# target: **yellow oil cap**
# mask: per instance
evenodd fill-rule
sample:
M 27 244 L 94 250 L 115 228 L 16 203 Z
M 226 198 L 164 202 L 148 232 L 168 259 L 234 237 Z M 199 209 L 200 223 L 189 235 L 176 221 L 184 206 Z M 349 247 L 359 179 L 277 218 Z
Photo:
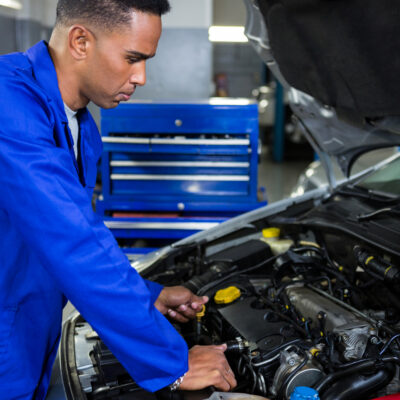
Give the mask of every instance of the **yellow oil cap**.
M 241 290 L 234 286 L 231 286 L 224 289 L 218 290 L 215 295 L 214 298 L 215 303 L 220 304 L 228 304 L 232 302 L 241 296 Z
M 279 238 L 280 234 L 280 229 L 275 227 L 270 227 L 272 228 L 267 228 L 262 230 L 262 234 L 264 238 Z
M 317 348 L 312 348 L 309 350 L 312 356 L 314 357 L 321 351 Z
M 196 317 L 199 322 L 201 321 L 202 317 L 204 317 L 206 309 L 206 307 L 203 303 L 201 311 L 197 313 L 196 312 Z

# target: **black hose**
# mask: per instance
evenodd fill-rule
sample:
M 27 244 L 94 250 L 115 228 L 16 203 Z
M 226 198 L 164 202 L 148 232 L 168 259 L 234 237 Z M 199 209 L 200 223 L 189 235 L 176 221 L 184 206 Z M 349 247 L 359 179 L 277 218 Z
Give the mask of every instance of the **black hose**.
M 392 336 L 389 340 L 384 346 L 382 349 L 379 354 L 381 356 L 385 353 L 392 343 L 392 342 L 400 337 L 400 334 L 395 334 L 397 335 Z
M 385 356 L 387 357 L 379 358 L 372 358 L 357 360 L 343 364 L 337 365 L 335 365 L 335 368 L 342 369 L 348 369 L 358 365 L 362 364 L 367 361 L 373 361 L 377 363 L 381 362 L 388 363 L 394 363 L 399 365 L 400 367 L 400 358 L 396 356 Z
M 302 252 L 308 251 L 312 251 L 317 253 L 323 257 L 325 256 L 324 251 L 320 248 L 313 246 L 300 246 L 302 247 L 292 248 L 290 250 L 297 253 Z
M 326 338 L 328 345 L 328 356 L 330 364 L 332 365 L 334 361 L 333 359 L 334 355 L 334 335 L 332 334 L 330 334 L 326 336 Z
M 364 359 L 352 361 L 344 364 L 336 364 L 333 366 L 337 369 L 343 370 L 344 369 L 348 369 L 358 365 L 366 363 L 367 361 L 370 362 L 377 362 L 377 359 L 373 358 L 366 358 L 368 359 Z
M 389 364 L 374 373 L 366 375 L 356 374 L 349 375 L 334 383 L 319 397 L 323 400 L 360 400 L 368 398 L 387 385 L 393 378 L 395 369 L 393 364 Z
M 246 375 L 247 372 L 251 375 L 252 379 L 252 386 L 250 392 L 250 393 L 254 393 L 256 389 L 257 385 L 257 379 L 258 381 L 257 375 L 252 366 L 251 363 L 250 359 L 245 354 L 241 354 L 241 356 L 239 359 L 237 367 L 239 375 L 248 379 Z
M 384 357 L 380 359 L 371 359 L 359 360 L 345 364 L 339 366 L 340 370 L 328 375 L 321 380 L 314 388 L 321 394 L 330 385 L 342 378 L 349 376 L 349 373 L 354 374 L 360 372 L 364 372 L 376 368 L 376 366 L 382 363 L 384 364 L 395 363 L 400 365 L 400 359 L 397 357 Z M 351 368 L 351 371 L 348 370 Z
M 296 253 L 296 252 L 313 251 L 317 253 L 327 261 L 328 267 L 327 267 L 322 264 L 319 267 L 323 270 L 334 275 L 337 279 L 341 281 L 349 288 L 353 289 L 353 286 L 345 276 L 344 274 L 337 270 L 335 265 L 330 257 L 328 252 L 325 246 L 318 248 L 311 246 L 303 246 L 305 247 L 293 248 L 290 250 Z M 358 296 L 355 301 L 359 301 Z
M 208 291 L 222 283 L 238 275 L 244 274 L 252 271 L 262 267 L 271 262 L 275 260 L 278 256 L 273 256 L 259 263 L 254 266 L 241 270 L 236 270 L 238 271 L 233 272 L 226 276 L 215 281 L 209 283 L 200 288 L 197 292 L 199 296 L 203 295 Z
M 338 371 L 328 375 L 324 378 L 318 384 L 315 388 L 321 394 L 329 385 L 338 380 L 349 375 L 349 371 L 347 367 L 346 369 L 342 369 Z M 365 360 L 364 362 L 355 364 L 352 367 L 351 374 L 355 373 L 368 370 L 373 368 L 376 363 L 376 359 L 372 360 Z
M 276 304 L 275 304 L 266 297 L 261 295 L 260 298 L 268 305 L 272 308 L 273 312 L 283 320 L 291 324 L 291 326 L 305 337 L 308 337 L 308 332 L 290 318 L 276 309 Z
M 400 300 L 398 296 L 391 291 L 394 289 L 389 286 L 389 290 L 386 291 L 385 294 L 386 295 L 388 296 L 389 300 L 390 303 L 395 306 L 397 310 L 400 310 Z
M 298 338 L 299 339 L 294 339 L 290 341 L 284 343 L 274 348 L 274 350 L 273 350 L 268 353 L 263 355 L 262 360 L 259 360 L 261 361 L 254 363 L 253 361 L 253 366 L 258 367 L 263 366 L 265 362 L 265 360 L 268 360 L 273 357 L 277 355 L 278 352 L 283 349 L 287 348 L 287 347 L 303 341 L 302 339 Z M 262 340 L 264 338 L 262 338 L 258 340 Z
M 193 278 L 183 284 L 183 286 L 189 289 L 194 293 L 198 291 L 202 287 L 211 281 L 215 281 L 214 280 L 232 270 L 232 266 L 227 266 L 222 264 L 213 266 L 203 273 L 204 274 L 194 276 Z
M 332 273 L 338 279 L 345 283 L 346 287 L 353 288 L 353 286 L 348 280 L 344 274 L 339 272 L 336 267 L 330 256 L 326 246 L 325 240 L 323 239 L 321 235 L 319 235 L 318 242 L 324 243 L 321 247 L 321 251 L 324 255 L 327 261 L 330 268 L 324 268 L 324 270 Z

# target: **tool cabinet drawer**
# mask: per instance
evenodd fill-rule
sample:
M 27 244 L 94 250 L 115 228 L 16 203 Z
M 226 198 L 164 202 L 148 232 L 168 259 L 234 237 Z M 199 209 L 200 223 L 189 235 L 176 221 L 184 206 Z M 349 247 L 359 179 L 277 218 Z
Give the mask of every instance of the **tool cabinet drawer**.
M 114 134 L 130 132 L 134 131 L 138 133 L 155 133 L 184 134 L 188 133 L 197 134 L 214 132 L 215 133 L 248 134 L 254 131 L 254 122 L 258 123 L 257 104 L 248 100 L 211 99 L 203 101 L 175 103 L 165 102 L 146 102 L 132 101 L 121 104 L 115 109 L 102 110 L 102 134 L 114 133 Z
M 258 111 L 256 103 L 246 102 L 229 102 L 225 100 L 226 104 L 210 101 L 191 103 L 144 103 L 130 102 L 110 110 L 102 110 L 102 138 L 103 142 L 102 169 L 102 199 L 104 208 L 114 204 L 114 209 L 135 209 L 140 203 L 140 209 L 156 210 L 181 209 L 176 204 L 183 204 L 185 209 L 200 209 L 204 204 L 204 211 L 221 210 L 224 203 L 231 212 L 236 207 L 242 211 L 245 203 L 251 208 L 257 207 L 258 129 Z
M 248 135 L 242 134 L 235 137 L 226 135 L 206 134 L 202 134 L 201 137 L 195 136 L 191 133 L 187 133 L 184 135 L 174 136 L 163 134 L 157 134 L 157 137 L 150 137 L 143 135 L 139 135 L 133 133 L 124 135 L 112 133 L 108 136 L 102 138 L 103 141 L 104 151 L 131 153 L 132 152 L 136 153 L 167 154 L 171 153 L 180 154 L 229 155 L 244 155 L 250 153 L 250 140 Z

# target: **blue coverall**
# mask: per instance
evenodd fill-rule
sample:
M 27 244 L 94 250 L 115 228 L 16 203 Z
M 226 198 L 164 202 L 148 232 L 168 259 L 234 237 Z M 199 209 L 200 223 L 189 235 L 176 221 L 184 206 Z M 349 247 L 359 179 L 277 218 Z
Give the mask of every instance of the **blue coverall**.
M 148 390 L 153 391 L 168 385 L 187 371 L 187 346 L 183 339 L 153 305 L 162 287 L 156 284 L 142 279 L 130 265 L 111 234 L 91 208 L 91 198 L 96 176 L 96 164 L 101 152 L 101 139 L 95 123 L 86 108 L 78 112 L 80 131 L 80 163 L 75 160 L 72 139 L 59 90 L 56 72 L 45 42 L 40 42 L 25 53 L 15 53 L 0 57 L 0 316 L 0 398 L 29 398 L 44 399 L 47 390 L 52 366 L 56 353 L 60 336 L 62 309 L 68 298 L 96 331 L 138 384 Z

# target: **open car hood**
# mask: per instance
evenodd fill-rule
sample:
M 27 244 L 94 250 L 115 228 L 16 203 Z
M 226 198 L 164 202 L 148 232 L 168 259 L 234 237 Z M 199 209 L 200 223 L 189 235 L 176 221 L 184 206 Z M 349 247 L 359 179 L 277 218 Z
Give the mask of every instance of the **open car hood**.
M 304 133 L 326 167 L 331 186 L 335 186 L 330 157 L 336 158 L 341 169 L 348 176 L 355 160 L 362 154 L 374 149 L 400 145 L 400 27 L 398 20 L 400 4 L 397 0 L 376 1 L 372 0 L 331 1 L 319 0 L 245 0 L 247 10 L 246 36 L 275 76 L 289 92 L 289 102 L 294 113 L 298 118 Z

